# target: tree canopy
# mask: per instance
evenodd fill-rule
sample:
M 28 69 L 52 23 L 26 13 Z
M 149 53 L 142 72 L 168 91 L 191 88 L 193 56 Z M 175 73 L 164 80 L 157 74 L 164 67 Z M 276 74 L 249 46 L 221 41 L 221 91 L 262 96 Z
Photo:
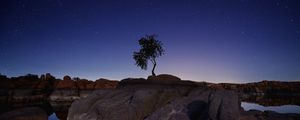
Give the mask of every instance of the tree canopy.
M 141 67 L 141 69 L 147 70 L 148 63 L 148 59 L 153 64 L 152 73 L 153 76 L 155 76 L 155 75 L 154 71 L 157 63 L 156 64 L 156 59 L 164 54 L 164 50 L 162 46 L 162 42 L 156 39 L 156 35 L 145 35 L 147 36 L 143 37 L 138 41 L 141 48 L 140 49 L 138 52 L 134 52 L 133 54 L 133 58 L 135 61 L 137 66 Z

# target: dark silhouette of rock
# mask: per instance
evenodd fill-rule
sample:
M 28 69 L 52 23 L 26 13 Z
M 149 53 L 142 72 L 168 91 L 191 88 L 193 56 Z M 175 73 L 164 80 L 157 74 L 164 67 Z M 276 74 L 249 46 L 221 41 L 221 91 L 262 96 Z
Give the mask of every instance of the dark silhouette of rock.
M 30 74 L 28 74 L 24 76 L 14 77 L 11 78 L 12 81 L 11 88 L 16 89 L 34 89 L 37 84 L 38 84 L 40 80 L 38 76 L 36 75 Z
M 95 82 L 84 79 L 80 79 L 76 81 L 80 90 L 90 89 L 94 89 L 95 83 Z
M 10 88 L 11 82 L 12 84 L 11 80 L 10 80 L 6 77 L 8 76 L 0 75 L 0 96 L 4 96 L 9 94 L 8 93 Z
M 0 120 L 48 120 L 48 116 L 46 112 L 42 109 L 38 107 L 30 107 L 26 108 L 22 108 L 7 112 L 0 115 Z
M 3 89 L 9 89 L 10 87 L 9 83 L 10 85 L 11 83 L 11 81 L 6 77 L 8 76 L 2 75 L 0 73 L 0 88 Z
M 119 82 L 117 88 L 135 89 L 138 88 L 157 88 L 161 87 L 172 88 L 179 88 L 184 87 L 193 88 L 203 86 L 202 84 L 199 84 L 195 82 L 190 81 L 186 81 L 168 80 L 147 80 L 143 78 L 126 78 L 128 79 L 124 79 Z
M 222 89 L 233 90 L 239 92 L 242 100 L 244 101 L 257 103 L 261 105 L 274 105 L 276 106 L 289 104 L 300 105 L 300 82 L 294 81 L 296 82 L 292 82 L 272 81 L 263 81 L 259 82 L 242 84 L 225 83 L 213 84 L 209 84 L 207 85 L 209 88 L 221 90 Z
M 147 82 L 146 79 L 142 78 L 128 78 L 121 80 L 118 85 L 121 86 L 131 85 L 145 83 L 143 82 Z
M 116 88 L 118 81 L 112 81 L 104 79 L 100 79 L 95 81 L 95 82 L 84 79 L 77 78 L 76 80 L 72 80 L 70 76 L 65 76 L 63 80 L 58 80 L 57 84 L 54 91 L 53 91 L 49 97 L 49 98 L 52 102 L 56 101 L 58 102 L 63 101 L 67 101 L 68 103 L 72 103 L 73 101 L 78 99 L 82 97 L 85 97 L 93 92 L 90 90 L 102 89 L 111 89 Z
M 180 81 L 181 79 L 180 78 L 173 75 L 163 74 L 159 74 L 161 75 L 153 76 L 152 75 L 147 78 L 147 80 L 151 80 L 166 81 L 171 81 L 169 82 L 176 81 Z
M 0 112 L 4 112 L 12 109 L 16 107 L 23 107 L 32 106 L 36 105 L 43 104 L 43 102 L 47 100 L 47 97 L 51 91 L 49 91 L 48 87 L 50 84 L 45 81 L 41 80 L 37 75 L 29 74 L 28 75 L 17 77 L 7 78 L 10 82 L 6 84 L 3 85 L 5 86 L 9 86 L 8 92 L 7 93 L 0 96 L 0 98 L 4 98 L 6 99 L 1 99 L 1 110 L 6 110 Z
M 118 81 L 105 79 L 102 78 L 95 81 L 91 81 L 84 79 L 72 80 L 70 76 L 65 76 L 63 80 L 58 81 L 56 88 L 59 89 L 77 89 L 82 90 L 89 89 L 87 90 L 94 89 L 103 89 L 112 88 L 116 88 Z
M 92 93 L 96 89 L 105 89 L 109 88 L 112 89 L 116 87 L 118 83 L 118 81 L 101 80 L 96 82 L 95 81 L 91 81 L 84 79 L 72 80 L 70 76 L 64 77 L 64 80 L 57 79 L 49 73 L 41 75 L 39 78 L 37 75 L 30 74 L 23 76 L 9 78 L 3 75 L 0 75 L 0 114 L 12 110 L 16 108 L 36 106 L 42 106 L 50 101 L 56 106 L 57 110 L 61 110 L 64 112 L 68 112 L 64 109 L 66 109 L 70 106 L 73 101 L 78 99 L 82 97 L 85 97 Z
M 63 80 L 68 81 L 72 80 L 70 76 L 67 75 L 63 77 Z
M 99 79 L 95 81 L 95 88 L 93 89 L 112 89 L 117 87 L 118 81 L 105 79 L 101 78 L 102 79 Z
M 49 73 L 46 73 L 45 78 L 47 80 L 54 79 L 56 78 Z
M 216 84 L 210 84 L 209 87 L 212 88 L 219 89 L 223 89 L 234 90 L 243 93 L 251 93 L 260 94 L 279 95 L 300 95 L 300 82 L 294 81 L 296 82 L 291 82 L 273 81 L 269 81 L 263 80 L 265 81 L 251 83 L 241 84 L 224 83 Z
M 72 80 L 70 76 L 65 76 L 64 75 L 63 80 L 58 81 L 57 86 L 56 84 L 56 89 L 76 89 L 76 85 L 75 81 Z
M 8 105 L 10 98 L 10 86 L 12 82 L 10 81 L 12 80 L 8 80 L 10 79 L 6 77 L 8 76 L 0 75 L 0 109 L 1 107 L 0 112 L 0 114 L 4 112 L 9 110 L 9 103 Z
M 40 80 L 35 87 L 34 92 L 34 94 L 46 94 L 44 95 L 49 96 L 54 89 L 56 81 L 57 81 L 54 76 L 53 76 L 49 73 L 45 74 L 47 75 L 42 74 L 40 78 Z

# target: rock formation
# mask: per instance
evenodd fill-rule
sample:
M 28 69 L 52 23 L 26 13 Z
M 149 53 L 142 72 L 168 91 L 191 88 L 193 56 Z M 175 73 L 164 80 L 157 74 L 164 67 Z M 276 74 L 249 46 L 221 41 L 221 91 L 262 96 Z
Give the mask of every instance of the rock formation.
M 55 101 L 68 101 L 72 102 L 75 100 L 79 99 L 80 97 L 84 97 L 92 93 L 93 90 L 102 89 L 109 89 L 116 88 L 116 87 L 118 83 L 117 81 L 113 81 L 104 79 L 100 79 L 95 81 L 88 81 L 90 80 L 76 78 L 76 80 L 72 80 L 70 76 L 64 76 L 63 80 L 58 80 L 56 83 L 55 89 L 51 94 L 49 97 L 49 98 L 52 102 Z
M 56 86 L 54 87 L 57 89 L 76 89 L 77 88 L 76 81 L 72 80 L 70 76 L 65 76 L 64 75 L 63 80 L 59 81 L 58 82 Z
M 263 80 L 265 81 L 251 83 L 241 84 L 224 83 L 216 84 L 210 84 L 209 86 L 210 88 L 219 89 L 224 89 L 233 90 L 244 93 L 266 94 L 279 95 L 292 95 L 299 96 L 300 94 L 300 83 L 299 81 L 291 82 L 272 81 L 269 81 Z
M 69 76 L 65 76 L 62 80 L 58 80 L 55 87 L 54 91 L 50 94 L 49 99 L 51 105 L 56 113 L 67 113 L 69 108 L 74 101 L 87 96 L 91 94 L 94 90 L 105 89 L 111 89 L 116 87 L 118 83 L 118 81 L 114 81 L 103 79 L 98 80 L 94 81 L 90 81 L 85 79 L 75 78 L 71 79 L 71 77 Z M 56 114 L 62 119 L 67 117 L 66 114 Z
M 67 113 L 67 111 L 73 101 L 78 99 L 81 97 L 85 97 L 92 93 L 94 90 L 101 89 L 111 89 L 117 86 L 118 81 L 112 81 L 103 79 L 95 81 L 91 81 L 84 79 L 73 79 L 69 76 L 65 76 L 63 80 L 57 79 L 50 74 L 48 73 L 44 75 L 39 76 L 30 74 L 24 76 L 16 77 L 9 78 L 3 75 L 0 75 L 0 115 L 3 113 L 21 108 L 24 108 L 36 106 L 43 108 L 47 113 L 50 111 L 59 111 L 59 113 Z M 60 114 L 60 117 L 64 118 L 67 116 L 61 117 L 64 115 Z M 17 113 L 13 112 L 9 114 Z
M 101 79 L 96 80 L 95 82 L 94 89 L 101 89 L 99 88 L 104 89 L 112 89 L 116 88 L 116 87 L 118 83 L 118 81 L 114 80 L 110 80 L 101 78 Z
M 95 92 L 91 95 L 83 99 L 74 102 L 69 112 L 68 119 L 106 119 L 117 120 L 121 119 L 136 120 L 140 120 L 145 118 L 157 109 L 171 101 L 187 94 L 190 89 L 181 89 L 175 86 L 173 88 L 169 88 L 162 86 L 157 86 L 153 84 L 155 88 L 153 89 L 150 87 L 149 89 L 149 84 L 143 88 L 136 87 L 142 84 L 142 82 L 146 82 L 146 80 L 137 81 L 140 79 L 126 79 L 120 84 L 119 89 L 111 90 L 99 90 Z M 79 114 L 81 113 L 88 113 L 86 114 Z M 167 86 L 167 84 L 161 84 Z M 82 106 L 83 103 L 86 106 Z
M 50 74 L 46 74 L 39 77 L 37 75 L 27 74 L 29 75 L 9 78 L 0 74 L 0 119 L 13 119 L 12 115 L 21 116 L 20 111 L 25 111 L 21 108 L 34 111 L 41 108 L 48 114 L 54 111 L 61 119 L 65 119 L 69 108 L 73 102 L 69 112 L 69 120 L 81 118 L 84 119 L 92 119 L 96 118 L 103 119 L 131 119 L 162 120 L 166 119 L 173 120 L 192 120 L 196 119 L 201 120 L 203 119 L 220 120 L 234 119 L 239 120 L 277 119 L 281 120 L 288 119 L 299 119 L 299 114 L 283 114 L 267 111 L 263 112 L 259 111 L 245 111 L 240 108 L 240 100 L 252 102 L 254 100 L 258 103 L 264 105 L 269 105 L 300 104 L 300 82 L 290 82 L 264 81 L 255 83 L 239 84 L 222 83 L 218 84 L 203 82 L 197 82 L 182 80 L 176 76 L 166 75 L 149 76 L 148 79 L 140 78 L 128 78 L 119 82 L 105 79 L 99 79 L 94 81 L 66 76 L 62 80 L 54 77 Z M 284 96 L 283 99 L 272 98 L 272 95 L 279 96 Z M 28 116 L 33 115 L 29 111 Z
M 208 88 L 217 89 L 222 89 L 233 90 L 239 93 L 240 96 L 243 101 L 252 102 L 259 103 L 257 104 L 264 105 L 268 105 L 277 106 L 289 104 L 300 105 L 300 82 L 291 82 L 271 81 L 263 81 L 259 82 L 242 84 L 223 83 L 215 84 L 207 84 Z
M 74 102 L 73 103 L 69 110 L 68 116 L 68 120 L 93 120 L 97 119 L 106 120 L 249 120 L 266 120 L 275 118 L 279 120 L 294 119 L 300 119 L 300 114 L 283 114 L 267 112 L 258 112 L 244 111 L 240 106 L 240 101 L 238 93 L 234 91 L 206 88 L 201 84 L 189 81 L 168 80 L 166 83 L 164 80 L 147 80 L 140 78 L 135 79 L 133 78 L 129 78 L 121 81 L 116 89 L 99 90 L 88 96 Z

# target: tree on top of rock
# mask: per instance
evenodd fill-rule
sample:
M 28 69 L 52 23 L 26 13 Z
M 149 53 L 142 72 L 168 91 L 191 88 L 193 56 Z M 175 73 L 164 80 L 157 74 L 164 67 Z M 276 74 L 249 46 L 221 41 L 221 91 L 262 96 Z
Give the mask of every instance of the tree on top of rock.
M 155 72 L 154 71 L 157 64 L 155 59 L 164 54 L 164 49 L 163 49 L 161 41 L 157 40 L 155 35 L 145 35 L 147 36 L 143 37 L 139 40 L 139 44 L 141 47 L 142 48 L 138 51 L 140 52 L 134 52 L 133 54 L 133 58 L 135 61 L 137 66 L 141 67 L 141 69 L 147 70 L 148 62 L 149 59 L 152 62 L 153 66 L 152 71 L 152 75 L 155 76 Z

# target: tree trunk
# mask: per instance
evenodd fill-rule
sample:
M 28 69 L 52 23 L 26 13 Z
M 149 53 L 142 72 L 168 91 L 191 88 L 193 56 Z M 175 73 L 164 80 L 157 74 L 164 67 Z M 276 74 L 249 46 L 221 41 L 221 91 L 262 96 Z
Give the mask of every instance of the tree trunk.
M 155 75 L 154 71 L 156 67 L 156 63 L 155 59 L 153 59 L 153 63 L 152 76 L 156 76 L 156 73 Z

